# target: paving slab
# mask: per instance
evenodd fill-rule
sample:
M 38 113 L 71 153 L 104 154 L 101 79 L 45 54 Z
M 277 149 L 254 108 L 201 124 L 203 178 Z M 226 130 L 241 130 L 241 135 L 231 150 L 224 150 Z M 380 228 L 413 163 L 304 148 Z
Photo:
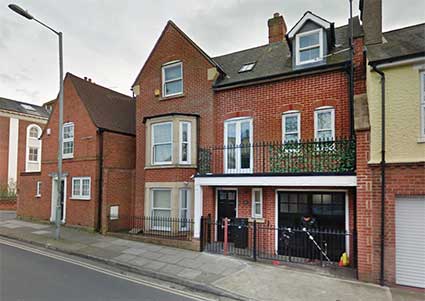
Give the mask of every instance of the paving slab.
M 142 248 L 136 248 L 132 247 L 134 248 L 129 248 L 122 251 L 123 253 L 135 255 L 139 255 L 143 253 L 147 252 L 147 250 Z
M 129 262 L 137 258 L 135 255 L 126 254 L 122 254 L 118 256 L 113 258 L 115 260 L 123 262 Z
M 178 276 L 188 279 L 195 279 L 201 275 L 202 273 L 201 271 L 189 268 L 185 268 L 180 272 L 179 271 Z

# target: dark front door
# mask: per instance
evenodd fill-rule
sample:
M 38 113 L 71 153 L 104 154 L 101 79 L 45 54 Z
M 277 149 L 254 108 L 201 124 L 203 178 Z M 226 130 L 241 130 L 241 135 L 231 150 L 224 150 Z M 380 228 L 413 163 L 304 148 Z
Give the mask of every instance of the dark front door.
M 224 241 L 224 234 L 223 227 L 224 223 L 223 219 L 228 217 L 229 222 L 233 222 L 236 216 L 236 198 L 237 190 L 217 190 L 217 203 L 218 201 L 217 208 L 217 237 L 219 241 Z M 231 235 L 229 230 L 228 241 L 232 241 Z

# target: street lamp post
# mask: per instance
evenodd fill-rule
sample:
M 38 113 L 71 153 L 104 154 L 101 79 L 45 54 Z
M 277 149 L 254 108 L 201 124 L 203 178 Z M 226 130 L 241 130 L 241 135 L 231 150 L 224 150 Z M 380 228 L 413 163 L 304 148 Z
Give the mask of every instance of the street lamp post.
M 58 142 L 58 151 L 57 164 L 58 168 L 57 177 L 57 195 L 56 208 L 55 221 L 56 225 L 55 238 L 60 239 L 61 214 L 62 182 L 62 167 L 63 127 L 63 60 L 62 37 L 62 32 L 59 32 L 35 18 L 30 14 L 26 11 L 17 5 L 13 4 L 9 4 L 8 7 L 16 13 L 30 20 L 33 20 L 48 29 L 54 33 L 58 36 L 59 44 L 59 73 L 60 81 L 59 104 L 59 109 Z

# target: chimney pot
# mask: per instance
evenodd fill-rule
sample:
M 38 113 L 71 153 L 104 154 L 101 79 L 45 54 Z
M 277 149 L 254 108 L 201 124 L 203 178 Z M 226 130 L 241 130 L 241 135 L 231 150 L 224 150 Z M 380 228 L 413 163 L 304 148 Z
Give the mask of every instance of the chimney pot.
M 283 41 L 285 36 L 287 32 L 287 27 L 284 19 L 283 16 L 276 12 L 272 15 L 274 16 L 268 20 L 268 30 L 269 34 L 268 35 L 269 39 L 269 43 L 271 43 Z
M 84 80 L 87 81 L 87 77 L 84 77 Z
M 92 83 L 90 82 L 92 82 L 91 78 L 88 78 L 88 82 Z

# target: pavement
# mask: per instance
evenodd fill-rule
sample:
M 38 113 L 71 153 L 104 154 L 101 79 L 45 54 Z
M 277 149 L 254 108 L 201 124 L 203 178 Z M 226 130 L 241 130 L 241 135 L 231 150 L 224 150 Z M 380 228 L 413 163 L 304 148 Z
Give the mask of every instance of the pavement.
M 362 282 L 334 277 L 314 271 L 283 264 L 278 266 L 244 260 L 233 257 L 197 252 L 117 238 L 67 227 L 62 228 L 61 241 L 54 240 L 54 227 L 49 224 L 42 224 L 14 219 L 14 213 L 0 212 L 0 236 L 22 241 L 65 253 L 95 260 L 125 269 L 146 276 L 174 283 L 219 296 L 239 300 L 269 300 L 273 301 L 296 300 L 312 300 L 316 301 L 327 300 L 339 300 L 343 301 L 358 300 L 374 300 L 378 301 L 395 300 L 424 300 L 423 294 L 402 290 L 396 290 Z

